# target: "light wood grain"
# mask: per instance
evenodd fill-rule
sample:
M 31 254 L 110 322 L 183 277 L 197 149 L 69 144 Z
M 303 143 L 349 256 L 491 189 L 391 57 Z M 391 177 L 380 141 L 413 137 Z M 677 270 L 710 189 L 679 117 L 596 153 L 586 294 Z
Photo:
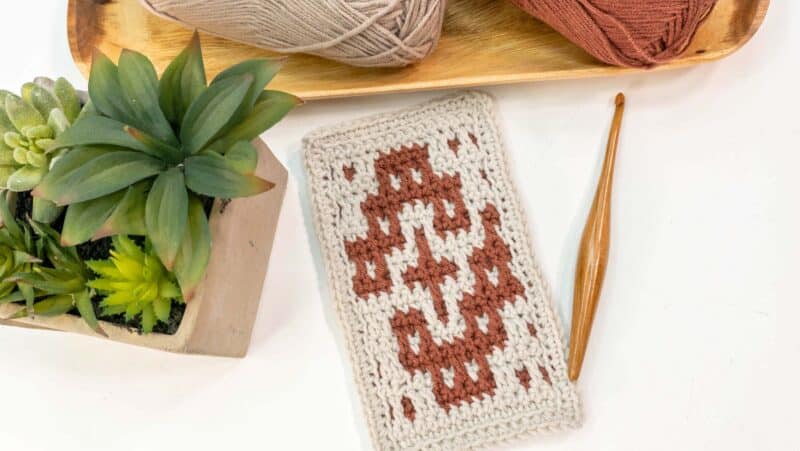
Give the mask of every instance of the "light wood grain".
M 123 326 L 101 321 L 101 325 L 109 340 L 173 352 L 238 357 L 244 356 L 249 346 L 279 216 L 288 178 L 287 171 L 261 140 L 253 142 L 260 151 L 258 175 L 276 184 L 274 188 L 257 196 L 235 199 L 222 210 L 219 200 L 215 203 L 210 220 L 212 239 L 212 252 L 205 278 L 198 288 L 194 298 L 187 305 L 182 322 L 174 335 L 157 334 L 141 335 Z M 79 316 L 67 315 L 49 318 L 41 317 L 6 320 L 21 308 L 18 304 L 0 305 L 0 324 L 31 328 L 78 333 L 102 338 L 89 328 Z
M 323 98 L 543 80 L 615 75 L 636 70 L 611 67 L 598 62 L 545 25 L 503 0 L 450 0 L 442 38 L 437 50 L 419 65 L 401 69 L 356 68 L 306 55 L 293 55 L 270 87 L 296 94 L 307 100 Z M 87 75 L 94 46 L 116 59 L 122 48 L 131 48 L 147 54 L 161 71 L 189 39 L 192 32 L 178 24 L 152 15 L 135 0 L 68 0 L 68 33 L 73 56 L 82 74 Z M 728 55 L 745 43 L 761 25 L 770 0 L 720 0 L 715 9 L 699 31 L 693 43 L 682 58 L 657 70 L 711 61 Z M 248 58 L 275 54 L 270 52 L 203 33 L 203 42 L 209 75 L 213 75 L 228 66 Z
M 610 242 L 611 194 L 618 142 L 624 109 L 625 97 L 621 92 L 615 99 L 616 108 L 609 135 L 603 166 L 592 205 L 583 231 L 576 265 L 568 369 L 569 379 L 575 381 L 579 377 L 584 359 L 606 271 Z

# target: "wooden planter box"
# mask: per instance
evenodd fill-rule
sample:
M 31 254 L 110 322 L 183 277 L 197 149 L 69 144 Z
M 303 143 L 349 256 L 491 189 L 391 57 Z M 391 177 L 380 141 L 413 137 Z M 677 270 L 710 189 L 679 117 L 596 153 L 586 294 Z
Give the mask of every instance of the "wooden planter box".
M 202 354 L 232 357 L 243 357 L 248 349 L 271 251 L 278 219 L 287 184 L 287 171 L 262 141 L 256 140 L 255 144 L 261 154 L 256 174 L 276 184 L 272 190 L 253 197 L 235 199 L 225 205 L 219 200 L 215 202 L 210 219 L 212 239 L 212 252 L 204 281 L 199 285 L 194 299 L 188 303 L 180 326 L 174 335 L 157 334 L 142 335 L 128 327 L 106 322 L 100 322 L 109 340 L 179 353 Z M 50 318 L 40 317 L 6 320 L 0 320 L 0 324 L 77 333 L 103 338 L 92 331 L 79 316 L 62 315 Z M 21 308 L 18 304 L 0 305 L 0 318 L 8 318 Z

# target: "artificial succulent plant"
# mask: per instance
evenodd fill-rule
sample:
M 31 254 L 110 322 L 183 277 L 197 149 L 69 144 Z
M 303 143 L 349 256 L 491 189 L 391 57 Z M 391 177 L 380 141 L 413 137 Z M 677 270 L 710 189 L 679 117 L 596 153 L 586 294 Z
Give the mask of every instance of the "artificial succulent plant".
M 63 152 L 54 146 L 54 140 L 64 132 L 79 116 L 81 109 L 81 102 L 75 90 L 69 82 L 62 78 L 55 81 L 44 78 L 39 78 L 33 82 L 24 84 L 21 91 L 21 97 L 7 91 L 0 91 L 0 151 L 0 188 L 16 192 L 28 191 L 34 188 L 48 172 L 52 162 Z M 51 202 L 44 199 L 35 199 L 33 206 L 33 219 L 42 222 L 52 222 L 62 211 Z
M 89 282 L 88 286 L 97 290 L 105 296 L 100 304 L 104 315 L 125 314 L 126 320 L 130 321 L 140 315 L 142 332 L 151 333 L 156 322 L 167 322 L 170 316 L 173 302 L 183 302 L 181 292 L 173 276 L 166 269 L 152 250 L 149 243 L 145 243 L 145 248 L 141 249 L 136 243 L 126 236 L 118 235 L 113 237 L 113 248 L 110 259 L 104 260 L 86 261 L 88 267 L 100 277 Z
M 4 221 L 4 227 L 0 231 L 0 252 L 5 259 L 8 255 L 5 248 L 13 248 L 13 265 L 3 265 L 2 281 L 0 285 L 5 294 L 0 303 L 20 301 L 26 301 L 27 308 L 19 310 L 12 318 L 18 318 L 28 315 L 57 316 L 76 309 L 89 327 L 101 335 L 105 335 L 97 320 L 92 303 L 92 293 L 88 285 L 88 279 L 91 274 L 74 247 L 64 247 L 60 245 L 60 235 L 48 225 L 31 220 L 26 224 L 13 217 L 4 198 L 0 195 L 0 214 Z
M 166 270 L 174 272 L 185 299 L 189 300 L 205 272 L 210 253 L 211 239 L 202 198 L 230 198 L 254 195 L 270 189 L 273 184 L 254 175 L 259 154 L 250 142 L 278 121 L 301 101 L 290 94 L 263 89 L 280 68 L 282 59 L 257 59 L 245 61 L 222 72 L 207 85 L 199 39 L 196 33 L 191 42 L 158 79 L 154 66 L 144 55 L 130 50 L 123 50 L 117 65 L 99 51 L 94 54 L 89 83 L 89 95 L 96 114 L 84 116 L 56 138 L 51 149 L 72 149 L 56 162 L 33 192 L 34 197 L 68 207 L 62 232 L 62 244 L 73 245 L 95 238 L 121 234 L 146 236 Z
M 16 274 L 30 272 L 35 264 L 41 262 L 42 249 L 38 244 L 28 224 L 24 223 L 19 223 L 10 211 L 6 196 L 0 194 L 0 218 L 3 222 L 3 226 L 0 230 L 0 304 L 22 301 L 27 301 L 28 309 L 32 311 L 35 295 L 33 287 L 21 281 L 11 279 Z

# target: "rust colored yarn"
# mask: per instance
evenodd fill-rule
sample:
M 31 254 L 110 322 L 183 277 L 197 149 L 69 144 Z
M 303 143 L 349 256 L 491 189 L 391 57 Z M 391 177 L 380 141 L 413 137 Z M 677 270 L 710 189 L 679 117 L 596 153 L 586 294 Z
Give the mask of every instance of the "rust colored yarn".
M 666 62 L 676 57 L 686 50 L 701 23 L 705 20 L 717 0 L 510 0 L 515 4 L 530 14 L 546 23 L 600 60 L 613 65 L 635 67 L 647 67 Z

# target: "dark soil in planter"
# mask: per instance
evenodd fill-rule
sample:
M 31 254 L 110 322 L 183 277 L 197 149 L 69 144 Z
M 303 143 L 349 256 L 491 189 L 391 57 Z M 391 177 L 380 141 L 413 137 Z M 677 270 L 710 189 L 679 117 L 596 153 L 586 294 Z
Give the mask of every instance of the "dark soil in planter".
M 112 242 L 111 238 L 103 238 L 95 241 L 89 241 L 83 244 L 77 245 L 76 249 L 79 255 L 84 261 L 89 260 L 98 260 L 107 259 L 110 255 L 110 251 L 112 247 Z
M 181 303 L 173 302 L 172 308 L 168 322 L 158 322 L 153 328 L 152 333 L 157 333 L 161 334 L 172 335 L 176 333 L 181 323 L 186 307 L 185 303 Z M 125 321 L 125 314 L 113 315 L 103 315 L 101 311 L 100 304 L 103 298 L 97 294 L 93 299 L 93 303 L 96 315 L 100 320 L 124 326 L 136 331 L 141 334 L 141 318 L 137 317 L 130 321 Z M 77 314 L 77 312 L 70 312 L 73 314 Z
M 17 193 L 16 202 L 15 217 L 24 221 L 32 214 L 32 203 L 33 199 L 30 192 L 21 192 Z
M 215 199 L 211 197 L 203 196 L 201 196 L 203 207 L 207 217 L 210 217 Z

